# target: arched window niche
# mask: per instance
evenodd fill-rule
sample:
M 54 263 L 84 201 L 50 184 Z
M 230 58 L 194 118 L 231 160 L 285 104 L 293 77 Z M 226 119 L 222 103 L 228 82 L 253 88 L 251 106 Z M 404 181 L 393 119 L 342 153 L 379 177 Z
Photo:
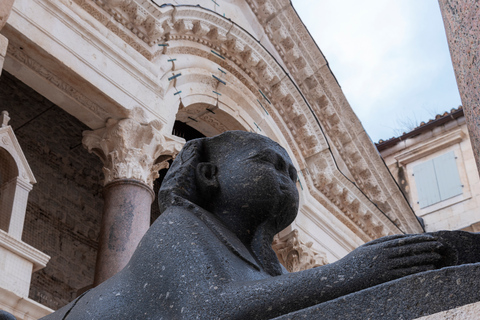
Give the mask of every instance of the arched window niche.
M 0 116 L 0 121 L 1 125 L 0 130 L 0 229 L 6 232 L 15 239 L 21 240 L 28 197 L 28 195 L 36 181 L 17 140 L 11 126 L 8 125 L 9 117 L 7 112 L 3 111 Z
M 8 124 L 9 118 L 7 111 L 3 111 L 0 115 L 0 263 L 0 296 L 3 301 L 9 301 L 12 308 L 7 310 L 16 315 L 23 314 L 17 307 L 27 305 L 30 310 L 42 310 L 46 308 L 32 301 L 28 297 L 32 273 L 45 267 L 51 257 L 25 243 L 21 239 L 23 231 L 28 195 L 36 181 L 12 129 Z

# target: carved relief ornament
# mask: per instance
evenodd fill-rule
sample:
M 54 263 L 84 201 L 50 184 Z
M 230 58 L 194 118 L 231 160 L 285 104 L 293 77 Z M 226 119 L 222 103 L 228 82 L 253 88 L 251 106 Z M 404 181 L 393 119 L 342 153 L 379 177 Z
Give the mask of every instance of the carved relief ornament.
M 279 260 L 286 268 L 290 272 L 297 272 L 328 264 L 328 261 L 325 253 L 316 250 L 312 248 L 313 244 L 312 242 L 304 243 L 299 237 L 299 231 L 295 229 L 287 235 L 281 238 L 277 236 L 275 238 L 272 246 L 276 253 Z
M 184 143 L 183 139 L 169 135 L 165 135 L 161 133 L 162 124 L 157 120 L 152 121 L 148 123 L 141 123 L 134 119 L 129 118 L 119 120 L 111 119 L 107 120 L 106 127 L 96 130 L 83 132 L 83 144 L 85 148 L 99 156 L 103 162 L 104 166 L 103 170 L 105 179 L 104 184 L 105 185 L 116 180 L 125 179 L 133 179 L 144 183 L 153 189 L 153 181 L 159 177 L 159 170 L 168 168 L 168 161 L 176 156 L 181 149 Z

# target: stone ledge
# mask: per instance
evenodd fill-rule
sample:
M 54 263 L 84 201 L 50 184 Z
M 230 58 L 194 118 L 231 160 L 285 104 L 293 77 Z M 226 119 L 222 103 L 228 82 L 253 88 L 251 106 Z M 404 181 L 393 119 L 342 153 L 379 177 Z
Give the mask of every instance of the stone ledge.
M 28 298 L 23 298 L 7 290 L 0 288 L 0 309 L 4 310 L 13 314 L 19 320 L 37 320 L 55 311 Z
M 480 263 L 457 266 L 444 268 L 412 275 L 357 292 L 308 308 L 276 318 L 276 320 L 321 319 L 363 320 L 368 319 L 374 320 L 393 319 L 414 319 L 424 316 L 433 315 L 437 313 L 474 303 L 480 301 L 480 293 L 478 286 L 480 275 Z M 434 317 L 426 319 L 439 319 Z
M 16 239 L 12 237 L 2 230 L 0 230 L 0 246 L 21 257 L 32 263 L 33 263 L 33 272 L 37 271 L 45 267 L 49 260 L 51 260 L 49 256 L 31 246 L 22 241 Z
M 455 309 L 449 310 L 420 318 L 415 319 L 417 320 L 438 320 L 442 319 L 453 320 L 477 320 L 480 314 L 480 302 L 467 305 Z

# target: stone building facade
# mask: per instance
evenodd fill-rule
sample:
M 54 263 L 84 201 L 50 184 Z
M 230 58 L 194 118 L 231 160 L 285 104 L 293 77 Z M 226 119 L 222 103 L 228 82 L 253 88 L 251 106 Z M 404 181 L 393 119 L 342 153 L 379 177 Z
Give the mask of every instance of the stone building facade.
M 440 115 L 426 123 L 424 122 L 418 127 L 402 136 L 378 143 L 377 148 L 409 201 L 417 216 L 423 220 L 426 231 L 432 232 L 442 230 L 462 230 L 474 232 L 480 232 L 480 218 L 478 214 L 480 206 L 480 181 L 464 114 L 464 109 L 460 107 Z
M 50 260 L 45 268 L 33 274 L 29 297 L 55 310 L 76 297 L 78 289 L 85 287 L 93 282 L 99 228 L 103 204 L 101 180 L 101 165 L 95 156 L 87 152 L 81 145 L 82 131 L 89 129 L 76 119 L 6 72 L 0 78 L 0 104 L 3 109 L 8 109 L 11 117 L 10 123 L 27 160 L 35 175 L 36 183 L 29 195 L 22 240 L 50 256 Z
M 62 306 L 90 286 L 101 282 L 123 267 L 158 211 L 154 200 L 162 175 L 185 141 L 197 135 L 210 136 L 229 130 L 247 130 L 268 136 L 286 148 L 299 174 L 300 211 L 296 221 L 277 236 L 274 245 L 281 261 L 293 271 L 337 260 L 361 244 L 384 235 L 424 232 L 421 225 L 349 105 L 320 50 L 287 0 L 184 0 L 174 5 L 155 0 L 14 0 L 11 10 L 1 3 L 9 17 L 2 14 L 0 53 L 4 58 L 0 86 L 0 108 L 8 111 L 2 128 L 18 141 L 17 152 L 25 155 L 23 165 L 31 168 L 30 192 L 24 211 L 14 216 L 25 223 L 15 237 L 7 226 L 0 229 L 0 247 L 11 251 L 5 241 L 30 249 L 32 280 L 25 276 L 24 282 L 31 286 L 29 292 L 14 292 L 11 284 L 0 284 L 0 308 L 10 311 L 20 319 L 35 319 Z M 0 269 L 0 280 L 8 274 Z

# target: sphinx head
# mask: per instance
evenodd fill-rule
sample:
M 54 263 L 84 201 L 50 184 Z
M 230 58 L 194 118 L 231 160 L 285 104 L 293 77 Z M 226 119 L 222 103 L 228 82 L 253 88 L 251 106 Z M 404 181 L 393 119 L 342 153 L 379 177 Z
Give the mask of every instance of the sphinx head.
M 193 203 L 212 213 L 227 226 L 246 225 L 238 222 L 248 221 L 252 228 L 266 222 L 275 234 L 284 229 L 295 219 L 298 209 L 298 192 L 296 188 L 297 173 L 285 149 L 270 139 L 257 134 L 241 131 L 230 131 L 214 137 L 198 139 L 188 142 L 177 157 L 164 180 L 159 195 L 159 203 L 162 211 L 171 206 Z

